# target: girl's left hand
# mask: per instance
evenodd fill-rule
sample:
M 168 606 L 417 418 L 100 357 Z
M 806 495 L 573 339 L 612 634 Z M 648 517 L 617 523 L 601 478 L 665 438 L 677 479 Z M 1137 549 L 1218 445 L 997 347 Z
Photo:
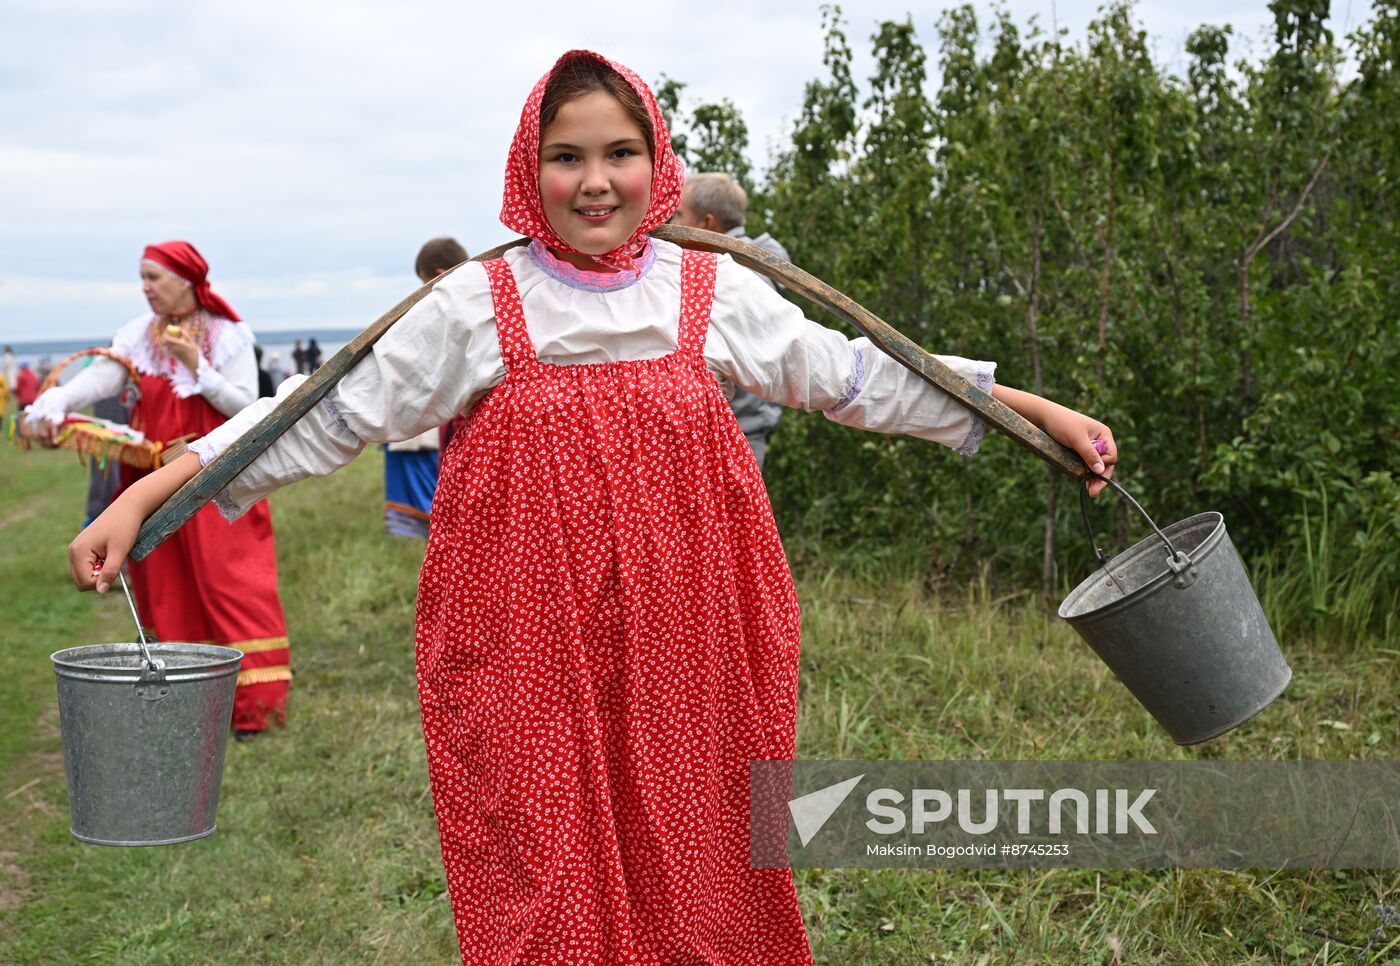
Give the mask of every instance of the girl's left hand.
M 160 337 L 167 352 L 179 361 L 193 374 L 197 374 L 198 364 L 198 347 L 193 334 L 187 328 L 181 327 L 178 335 L 174 334 L 167 327 L 161 330 Z
M 1101 422 L 1058 404 L 1052 404 L 1044 416 L 1042 427 L 1050 436 L 1076 452 L 1090 470 L 1103 479 L 1088 478 L 1088 492 L 1091 497 L 1096 496 L 1107 486 L 1106 480 L 1112 477 L 1118 457 L 1118 451 L 1111 430 Z

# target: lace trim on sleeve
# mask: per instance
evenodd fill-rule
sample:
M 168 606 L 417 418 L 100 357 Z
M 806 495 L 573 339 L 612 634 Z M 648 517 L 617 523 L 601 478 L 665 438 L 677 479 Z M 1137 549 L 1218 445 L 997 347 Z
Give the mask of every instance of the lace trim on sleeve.
M 212 501 L 222 517 L 229 523 L 233 523 L 242 516 L 242 511 L 231 497 L 227 494 L 227 490 L 222 490 L 214 496 Z
M 955 451 L 963 456 L 971 456 L 977 453 L 979 449 L 987 428 L 985 421 L 973 412 L 971 426 L 968 433 L 957 447 Z M 977 387 L 989 394 L 995 383 L 994 375 L 996 367 L 995 363 L 985 363 L 978 367 L 975 378 Z
M 350 428 L 333 399 L 332 394 L 328 393 L 321 401 L 321 405 L 338 426 L 354 436 L 354 431 Z
M 230 497 L 225 489 L 216 494 L 212 501 L 224 519 L 230 523 L 235 521 L 243 514 L 235 501 Z M 206 436 L 188 443 L 188 451 L 196 454 L 201 462 L 201 467 L 206 466 L 216 458 L 220 452 Z
M 835 414 L 847 407 L 862 391 L 866 378 L 866 373 L 863 355 L 859 347 L 853 347 L 852 352 L 854 359 L 855 372 L 851 384 L 836 404 L 825 411 L 829 414 Z
M 206 436 L 189 443 L 187 449 L 200 457 L 201 467 L 206 466 L 220 454 Z

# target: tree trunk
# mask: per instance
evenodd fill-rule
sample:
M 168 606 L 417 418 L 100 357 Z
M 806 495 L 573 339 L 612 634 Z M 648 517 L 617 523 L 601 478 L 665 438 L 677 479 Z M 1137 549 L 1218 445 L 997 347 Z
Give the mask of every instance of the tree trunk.
M 1239 270 L 1239 292 L 1241 327 L 1243 346 L 1241 353 L 1241 396 L 1246 400 L 1252 396 L 1252 362 L 1249 275 L 1249 262 L 1246 260 L 1241 263 Z
M 1109 306 L 1111 271 L 1114 255 L 1116 216 L 1116 188 L 1117 168 L 1116 155 L 1110 154 L 1108 189 L 1108 214 L 1104 237 L 1100 286 L 1100 307 L 1097 336 L 1096 376 L 1099 388 L 1105 386 L 1106 329 L 1109 316 Z
M 1310 195 L 1327 165 L 1331 154 L 1337 143 L 1333 141 L 1325 150 L 1308 183 L 1300 194 L 1291 212 L 1270 231 L 1268 225 L 1276 198 L 1271 192 L 1266 207 L 1259 236 L 1246 248 L 1238 263 L 1240 302 L 1241 333 L 1244 343 L 1241 355 L 1242 379 L 1242 395 L 1247 400 L 1252 394 L 1252 334 L 1251 330 L 1249 269 L 1254 257 L 1290 226 L 1303 210 Z
M 1031 347 L 1033 379 L 1033 391 L 1038 395 L 1044 395 L 1045 391 L 1039 340 L 1038 320 L 1043 232 L 1041 213 L 1038 208 L 1034 214 L 1032 231 L 1031 270 L 1027 306 L 1027 324 Z M 1056 538 L 1057 471 L 1051 466 L 1048 473 L 1045 500 L 1046 512 L 1043 538 L 1042 591 L 1048 599 L 1054 591 Z
M 1058 487 L 1060 480 L 1059 472 L 1053 467 L 1047 467 L 1046 480 L 1046 518 L 1044 535 L 1043 554 L 1042 594 L 1046 600 L 1052 600 L 1055 589 L 1056 520 Z

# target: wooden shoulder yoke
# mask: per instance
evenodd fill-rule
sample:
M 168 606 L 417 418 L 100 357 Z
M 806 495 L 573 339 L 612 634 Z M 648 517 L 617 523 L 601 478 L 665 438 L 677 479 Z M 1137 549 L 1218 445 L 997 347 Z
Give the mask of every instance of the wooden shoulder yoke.
M 986 392 L 974 385 L 868 310 L 823 281 L 750 242 L 710 231 L 665 225 L 653 230 L 652 237 L 688 248 L 727 254 L 739 263 L 822 306 L 854 326 L 877 347 L 972 410 L 990 424 L 1066 474 L 1079 479 L 1088 471 L 1078 456 Z M 193 477 L 143 524 L 130 556 L 139 561 L 194 515 L 325 396 L 368 353 L 376 342 L 434 287 L 440 276 L 406 297 L 348 343 L 257 424 Z M 523 237 L 482 253 L 468 261 L 479 262 L 501 257 L 508 250 L 529 243 Z

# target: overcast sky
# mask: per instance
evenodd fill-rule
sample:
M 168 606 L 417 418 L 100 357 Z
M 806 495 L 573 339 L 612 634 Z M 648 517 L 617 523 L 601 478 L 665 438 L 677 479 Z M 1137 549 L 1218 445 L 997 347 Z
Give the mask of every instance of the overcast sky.
M 664 74 L 686 83 L 687 104 L 730 98 L 746 116 L 757 166 L 785 136 L 800 107 L 805 82 L 824 75 L 819 3 L 793 0 L 572 4 L 518 0 L 502 4 L 299 0 L 178 3 L 98 0 L 0 1 L 0 341 L 106 336 L 145 307 L 136 278 L 140 250 L 148 242 L 185 237 L 205 253 L 214 285 L 258 331 L 367 324 L 416 285 L 410 268 L 419 245 L 430 236 L 454 234 L 474 253 L 511 237 L 497 220 L 505 153 L 524 98 L 537 77 L 567 48 L 588 46 L 629 65 L 651 82 Z M 1135 8 L 1162 65 L 1180 68 L 1186 35 L 1201 23 L 1234 24 L 1236 56 L 1260 47 L 1271 18 L 1263 1 L 1150 0 Z M 869 39 L 879 20 L 912 18 L 932 59 L 936 54 L 935 23 L 948 2 L 865 0 L 843 4 L 859 80 L 870 71 Z M 1057 23 L 1080 41 L 1098 6 L 1094 0 L 1010 0 L 1007 7 L 1018 22 Z M 1332 27 L 1339 35 L 1370 18 L 1369 0 L 1344 0 L 1334 7 Z M 993 7 L 978 0 L 979 17 L 989 21 Z

